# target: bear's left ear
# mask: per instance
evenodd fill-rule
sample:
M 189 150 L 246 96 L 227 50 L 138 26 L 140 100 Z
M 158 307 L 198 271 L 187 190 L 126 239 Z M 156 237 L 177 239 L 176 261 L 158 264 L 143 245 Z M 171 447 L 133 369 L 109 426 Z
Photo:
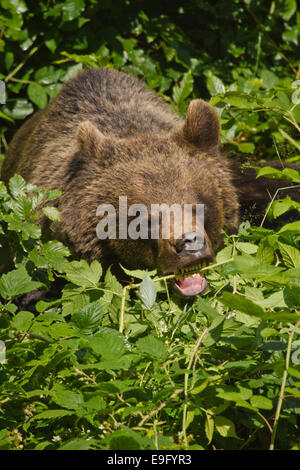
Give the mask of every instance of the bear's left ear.
M 214 108 L 203 100 L 198 99 L 190 102 L 188 109 L 185 123 L 183 129 L 183 135 L 184 139 L 198 147 L 202 150 L 207 150 L 218 145 L 220 133 L 220 120 L 218 115 Z
M 104 134 L 101 133 L 94 124 L 89 121 L 84 121 L 79 124 L 77 131 L 77 141 L 79 145 L 81 151 L 90 156 L 95 158 L 99 157 L 100 150 L 105 138 Z

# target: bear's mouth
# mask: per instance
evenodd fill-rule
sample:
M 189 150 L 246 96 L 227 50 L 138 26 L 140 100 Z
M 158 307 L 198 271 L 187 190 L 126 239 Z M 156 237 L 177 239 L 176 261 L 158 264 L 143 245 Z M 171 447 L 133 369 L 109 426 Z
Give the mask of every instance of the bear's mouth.
M 200 263 L 187 266 L 175 272 L 175 277 L 173 281 L 173 286 L 177 292 L 184 296 L 194 296 L 204 292 L 208 286 L 207 282 L 202 271 L 203 268 L 207 266 L 208 260 L 203 259 Z

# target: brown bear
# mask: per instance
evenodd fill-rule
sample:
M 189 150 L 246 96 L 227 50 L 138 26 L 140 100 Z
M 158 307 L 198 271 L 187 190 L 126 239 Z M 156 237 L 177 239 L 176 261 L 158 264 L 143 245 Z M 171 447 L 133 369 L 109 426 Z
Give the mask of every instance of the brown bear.
M 50 223 L 55 236 L 70 247 L 75 256 L 82 257 L 89 261 L 97 259 L 106 267 L 120 263 L 129 268 L 156 268 L 163 273 L 178 272 L 174 287 L 183 295 L 193 295 L 205 291 L 206 282 L 200 268 L 214 258 L 214 253 L 222 241 L 221 231 L 231 232 L 236 230 L 239 224 L 239 205 L 238 190 L 233 183 L 234 179 L 240 187 L 240 173 L 233 172 L 230 161 L 219 151 L 220 120 L 214 109 L 202 100 L 192 100 L 188 108 L 186 119 L 182 120 L 155 92 L 148 90 L 142 82 L 127 74 L 108 68 L 86 70 L 64 85 L 57 97 L 43 110 L 39 111 L 21 127 L 14 137 L 8 149 L 2 170 L 2 177 L 6 182 L 16 172 L 27 180 L 45 189 L 59 188 L 63 194 L 57 201 L 57 206 L 62 214 L 62 223 Z M 119 206 L 120 196 L 126 197 L 127 207 L 140 203 L 151 213 L 152 205 L 166 204 L 192 207 L 193 228 L 186 233 L 171 219 L 169 237 L 147 238 L 134 238 L 117 236 L 100 240 L 96 232 L 100 218 L 96 215 L 99 205 L 108 204 L 115 208 L 117 218 L 116 232 L 120 231 L 120 211 Z M 198 205 L 204 206 L 204 223 L 199 225 L 193 208 Z M 189 275 L 188 271 L 198 265 L 198 273 Z M 202 244 L 198 244 L 200 233 L 202 237 Z M 46 225 L 49 221 L 45 219 L 41 221 Z M 247 182 L 253 183 L 254 177 Z

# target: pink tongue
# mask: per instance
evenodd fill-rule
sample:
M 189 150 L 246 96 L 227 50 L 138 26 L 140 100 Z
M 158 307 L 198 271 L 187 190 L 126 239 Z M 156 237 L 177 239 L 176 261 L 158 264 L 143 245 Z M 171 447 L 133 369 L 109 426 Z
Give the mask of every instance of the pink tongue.
M 203 277 L 199 275 L 196 277 L 188 277 L 183 280 L 176 280 L 176 284 L 178 288 L 183 295 L 190 296 L 196 295 L 202 292 L 206 289 L 207 285 L 207 282 L 204 277 Z

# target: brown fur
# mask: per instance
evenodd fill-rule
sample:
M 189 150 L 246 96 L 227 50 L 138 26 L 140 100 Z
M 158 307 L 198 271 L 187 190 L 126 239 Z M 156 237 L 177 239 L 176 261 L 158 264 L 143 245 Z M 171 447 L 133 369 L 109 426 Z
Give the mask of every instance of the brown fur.
M 2 178 L 7 181 L 15 173 L 21 174 L 25 179 L 46 189 L 60 188 L 63 194 L 56 203 L 62 213 L 63 223 L 50 223 L 55 236 L 69 245 L 75 254 L 88 260 L 97 259 L 107 266 L 118 261 L 130 268 L 158 268 L 164 272 L 171 272 L 189 263 L 188 257 L 183 258 L 174 248 L 178 234 L 174 226 L 169 240 L 150 241 L 136 240 L 114 240 L 100 241 L 96 235 L 96 228 L 99 218 L 95 216 L 99 203 L 110 203 L 117 207 L 120 194 L 128 197 L 128 204 L 143 203 L 150 211 L 150 204 L 192 204 L 205 203 L 205 227 L 196 228 L 205 232 L 209 256 L 221 243 L 221 230 L 231 232 L 237 228 L 239 221 L 239 206 L 237 192 L 232 183 L 233 174 L 227 159 L 218 150 L 220 127 L 219 119 L 212 107 L 201 100 L 192 101 L 188 109 L 186 120 L 182 120 L 152 91 L 146 89 L 144 84 L 131 76 L 108 68 L 86 70 L 66 84 L 58 95 L 44 110 L 40 111 L 24 124 L 14 137 L 8 149 L 2 170 Z

